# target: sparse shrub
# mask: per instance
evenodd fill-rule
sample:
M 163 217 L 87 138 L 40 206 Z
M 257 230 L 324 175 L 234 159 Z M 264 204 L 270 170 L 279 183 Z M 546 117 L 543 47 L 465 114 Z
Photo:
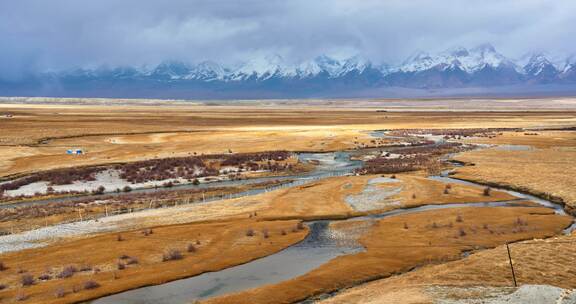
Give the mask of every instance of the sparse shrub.
M 117 239 L 118 242 L 123 241 L 124 241 L 124 239 L 122 235 L 120 234 L 118 234 L 116 239 Z
M 526 221 L 519 217 L 516 220 L 516 225 L 521 226 L 526 226 L 529 224 Z
M 72 292 L 75 293 L 79 293 L 77 292 L 81 291 L 81 287 L 77 285 L 73 285 L 72 288 Z
M 446 185 L 443 192 L 445 194 L 449 194 L 450 192 L 451 187 L 448 187 L 451 185 Z
M 38 278 L 38 280 L 45 281 L 49 280 L 51 279 L 50 275 L 45 273 L 45 274 L 40 275 Z
M 169 249 L 163 256 L 162 262 L 163 261 L 168 261 L 179 260 L 183 258 L 183 257 L 180 251 L 175 249 Z
M 255 234 L 253 229 L 248 229 L 246 232 L 246 236 L 251 237 L 255 235 L 253 234 Z
M 269 238 L 269 233 L 267 229 L 265 229 L 261 232 L 263 233 L 263 237 L 265 238 Z
M 305 228 L 304 224 L 303 222 L 299 222 L 296 227 L 298 230 L 304 230 Z
M 194 179 L 192 183 L 194 185 L 199 185 L 200 183 L 200 181 L 198 179 Z
M 32 275 L 28 274 L 24 274 L 23 276 L 22 274 L 20 281 L 23 287 L 24 286 L 30 286 L 34 284 L 35 282 L 34 278 Z
M 18 301 L 24 301 L 28 299 L 28 297 L 24 292 L 20 291 L 16 293 L 15 300 Z
M 171 181 L 169 181 L 162 184 L 162 186 L 166 188 L 170 188 L 174 186 L 173 182 Z
M 126 261 L 126 265 L 132 265 L 139 264 L 139 260 L 135 257 L 129 257 Z
M 438 226 L 436 222 L 433 222 L 432 224 L 432 228 L 438 228 Z
M 119 270 L 123 270 L 127 267 L 126 266 L 124 263 L 120 262 L 118 262 L 117 265 L 117 269 Z
M 4 263 L 0 261 L 0 271 L 5 271 L 7 268 Z
M 123 254 L 119 256 L 119 259 L 124 260 L 128 259 L 131 257 L 125 254 Z
M 74 266 L 70 265 L 65 267 L 64 267 L 62 271 L 59 273 L 57 277 L 60 278 L 67 278 L 71 277 L 77 272 L 77 268 Z
M 462 237 L 466 236 L 466 233 L 464 229 L 462 228 L 460 228 L 459 231 L 459 236 Z
M 409 228 L 407 223 L 405 222 L 404 221 L 403 227 L 404 229 L 408 229 Z
M 79 268 L 79 271 L 83 272 L 90 271 L 93 269 L 92 266 L 85 264 L 83 265 Z
M 99 195 L 104 194 L 105 190 L 106 190 L 104 186 L 100 186 L 92 192 L 94 193 L 92 194 Z
M 7 287 L 8 286 L 4 284 L 0 284 L 0 291 L 6 289 Z
M 201 245 L 201 244 L 200 240 L 196 240 L 196 245 Z
M 89 281 L 84 282 L 83 286 L 85 290 L 89 290 L 94 289 L 100 287 L 100 284 L 93 280 L 89 280 Z
M 188 244 L 187 247 L 187 252 L 191 253 L 196 252 L 196 246 L 195 248 L 194 244 Z
M 463 222 L 463 219 L 461 215 L 459 213 L 456 218 L 456 222 L 460 222 L 459 223 Z
M 483 195 L 486 196 L 490 196 L 491 194 L 491 188 L 489 187 L 485 187 L 483 190 Z
M 63 298 L 65 295 L 65 291 L 63 287 L 57 287 L 54 293 L 55 297 L 58 298 Z
M 483 229 L 489 229 L 488 224 L 483 224 Z
M 416 194 L 412 194 L 412 199 L 416 199 Z
M 281 230 L 281 235 L 283 235 L 283 236 L 287 234 L 285 230 Z
M 389 178 L 394 179 L 396 179 L 396 177 L 397 176 L 393 175 Z
M 122 191 L 125 192 L 131 192 L 132 190 L 132 188 L 131 187 L 127 185 L 128 186 L 123 187 Z

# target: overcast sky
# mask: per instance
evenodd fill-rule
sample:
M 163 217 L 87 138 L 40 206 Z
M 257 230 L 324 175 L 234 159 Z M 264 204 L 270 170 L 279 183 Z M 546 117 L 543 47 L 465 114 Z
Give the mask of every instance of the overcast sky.
M 567 54 L 576 52 L 576 0 L 290 0 L 92 0 L 0 0 L 0 75 L 14 77 L 30 71 L 68 68 L 78 66 L 155 64 L 162 60 L 171 59 L 193 62 L 208 60 L 230 63 L 264 54 L 276 53 L 291 61 L 298 61 L 322 54 L 341 56 L 359 54 L 377 62 L 397 62 L 419 49 L 433 52 L 457 45 L 470 46 L 486 42 L 491 43 L 505 55 L 516 56 L 530 50 L 546 50 L 556 53 Z

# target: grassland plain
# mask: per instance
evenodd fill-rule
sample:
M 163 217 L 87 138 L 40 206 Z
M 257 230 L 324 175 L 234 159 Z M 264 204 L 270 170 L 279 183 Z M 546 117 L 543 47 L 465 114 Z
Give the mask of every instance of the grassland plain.
M 1 255 L 1 259 L 7 269 L 2 272 L 2 283 L 10 287 L 0 291 L 0 303 L 11 303 L 21 293 L 28 298 L 27 303 L 68 303 L 86 300 L 134 288 L 161 283 L 210 271 L 215 271 L 247 262 L 278 251 L 303 239 L 307 233 L 306 229 L 295 229 L 299 221 L 256 221 L 247 219 L 239 221 L 157 227 L 151 229 L 128 231 L 72 240 L 63 241 L 48 247 L 33 249 Z M 164 262 L 162 256 L 168 254 L 170 250 L 176 250 L 184 257 Z M 21 278 L 26 275 L 31 275 L 36 282 L 30 286 L 21 287 Z M 96 281 L 101 287 L 83 291 L 86 281 Z M 60 278 L 66 267 L 73 267 L 77 270 L 68 277 Z M 61 289 L 65 292 L 61 298 L 56 294 Z M 37 279 L 45 274 L 48 279 L 44 281 Z M 254 231 L 254 236 L 248 236 L 248 230 Z M 192 252 L 189 246 L 194 246 Z
M 527 148 L 517 149 L 511 149 L 493 148 L 466 152 L 457 156 L 458 160 L 475 165 L 461 167 L 456 170 L 455 177 L 487 184 L 493 184 L 535 194 L 565 204 L 567 210 L 574 214 L 576 210 L 576 176 L 570 172 L 576 172 L 576 131 L 546 132 L 538 132 L 507 132 L 494 138 L 478 140 L 484 143 L 515 145 L 523 145 Z
M 402 302 L 408 304 L 428 304 L 459 299 L 471 301 L 484 301 L 494 296 L 490 290 L 494 289 L 515 290 L 509 264 L 506 246 L 498 247 L 473 254 L 464 259 L 437 265 L 427 265 L 408 273 L 375 281 L 345 290 L 335 296 L 318 302 L 324 304 L 365 303 L 380 303 L 389 304 Z M 516 277 L 519 286 L 527 284 L 556 286 L 561 288 L 572 289 L 576 286 L 576 249 L 576 242 L 573 235 L 559 237 L 543 240 L 521 242 L 510 245 Z M 439 287 L 445 287 L 451 289 L 453 294 L 437 295 L 432 291 Z
M 1 105 L 1 111 L 10 112 L 13 117 L 0 119 L 0 178 L 56 168 L 127 162 L 137 160 L 204 154 L 279 150 L 300 151 L 329 151 L 364 148 L 374 144 L 370 131 L 382 129 L 447 128 L 542 128 L 563 128 L 576 126 L 576 114 L 570 107 L 559 111 L 506 111 L 496 112 L 468 108 L 464 111 L 435 111 L 427 110 L 407 112 L 382 111 L 363 101 L 363 108 L 320 107 L 307 105 L 297 109 L 287 107 L 217 106 L 171 104 L 101 106 L 97 105 Z M 357 211 L 347 203 L 346 198 L 361 193 L 375 176 L 350 176 L 330 179 L 250 197 L 197 205 L 146 211 L 124 219 L 116 227 L 124 240 L 118 241 L 118 232 L 65 239 L 45 247 L 0 255 L 0 259 L 8 268 L 2 275 L 2 282 L 10 286 L 0 292 L 0 303 L 11 302 L 21 293 L 29 297 L 28 302 L 49 303 L 75 302 L 146 285 L 156 284 L 208 271 L 221 269 L 274 253 L 304 238 L 306 230 L 292 230 L 299 220 L 325 218 L 338 219 L 367 213 Z M 404 215 L 376 220 L 332 223 L 341 228 L 361 226 L 370 228 L 359 236 L 366 252 L 337 258 L 303 276 L 277 284 L 207 300 L 211 303 L 267 303 L 290 302 L 409 270 L 417 266 L 460 258 L 462 251 L 494 247 L 507 242 L 557 235 L 570 221 L 569 217 L 556 215 L 548 208 L 502 207 L 445 209 Z M 494 138 L 472 139 L 476 142 L 534 146 L 533 150 L 508 150 L 488 149 L 464 153 L 458 159 L 476 164 L 459 168 L 456 177 L 507 186 L 542 195 L 547 192 L 569 204 L 574 184 L 566 169 L 573 156 L 573 132 L 531 131 L 534 135 L 506 132 Z M 393 197 L 402 203 L 392 206 L 383 205 L 373 212 L 433 203 L 486 201 L 481 188 L 453 185 L 448 196 L 444 192 L 445 184 L 428 179 L 420 172 L 415 174 L 398 174 L 397 178 L 402 184 L 402 191 Z M 24 288 L 18 287 L 23 274 L 55 275 L 71 264 L 92 267 L 91 271 L 78 272 L 70 278 L 49 280 Z M 406 285 L 395 295 L 407 298 L 412 290 L 415 298 L 428 296 L 417 286 Z M 161 262 L 163 254 L 175 247 L 185 254 L 182 260 Z M 129 265 L 123 270 L 117 269 L 122 255 L 137 258 L 140 263 Z M 488 274 L 469 281 L 490 284 L 499 280 L 500 268 L 492 280 Z M 494 253 L 495 266 L 503 268 L 498 247 L 477 254 Z M 74 147 L 85 149 L 85 155 L 78 157 L 64 154 L 65 150 Z M 512 197 L 503 192 L 493 191 L 489 200 L 507 200 Z M 88 280 L 98 281 L 100 288 L 77 291 Z M 200 239 L 197 252 L 187 254 L 186 245 Z M 523 270 L 527 276 L 545 272 L 540 266 Z M 458 264 L 447 264 L 465 273 L 473 271 Z M 55 297 L 55 291 L 62 287 L 66 293 L 63 298 Z M 511 162 L 514 171 L 508 175 L 505 162 Z M 143 236 L 143 230 L 153 228 L 154 235 Z M 569 247 L 558 247 L 557 257 Z M 255 230 L 255 237 L 248 237 L 247 230 Z M 443 281 L 457 280 L 457 273 Z M 265 238 L 263 232 L 266 228 L 272 237 Z M 391 185 L 377 185 L 386 191 Z M 544 258 L 526 253 L 528 258 Z M 547 162 L 551 158 L 563 161 Z M 164 240 L 154 240 L 159 234 Z
M 424 112 L 379 112 L 373 108 L 330 108 L 308 107 L 287 110 L 263 107 L 179 106 L 89 106 L 67 105 L 2 105 L 2 111 L 13 113 L 13 117 L 0 119 L 0 127 L 3 131 L 0 137 L 0 176 L 28 173 L 57 168 L 114 163 L 156 158 L 187 156 L 194 152 L 201 153 L 253 152 L 274 150 L 307 151 L 330 151 L 369 146 L 373 139 L 369 134 L 369 130 L 404 128 L 455 128 L 564 126 L 576 123 L 576 114 L 570 110 L 546 112 L 449 112 L 430 111 Z M 69 156 L 64 151 L 69 148 L 82 148 L 87 152 L 81 157 Z
M 460 258 L 461 251 L 494 247 L 503 243 L 527 239 L 547 237 L 555 235 L 571 223 L 571 217 L 555 215 L 551 209 L 526 207 L 509 208 L 505 207 L 485 208 L 470 207 L 438 210 L 402 215 L 379 220 L 360 240 L 367 250 L 361 253 L 339 257 L 300 277 L 280 283 L 208 300 L 204 303 L 293 303 L 311 296 L 330 292 L 366 281 L 401 273 L 420 265 L 428 263 L 445 261 Z M 528 224 L 519 228 L 517 223 L 519 217 Z

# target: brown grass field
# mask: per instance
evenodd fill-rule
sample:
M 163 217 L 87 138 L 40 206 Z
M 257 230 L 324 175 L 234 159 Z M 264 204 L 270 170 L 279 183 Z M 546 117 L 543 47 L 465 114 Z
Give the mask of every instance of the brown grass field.
M 15 117 L 8 119 L 0 119 L 0 127 L 3 131 L 0 137 L 0 177 L 57 168 L 131 161 L 158 157 L 187 156 L 194 152 L 201 153 L 251 152 L 283 149 L 293 151 L 327 151 L 347 149 L 370 144 L 369 130 L 396 128 L 424 128 L 529 127 L 573 125 L 576 121 L 576 112 L 565 111 L 556 112 L 378 112 L 374 109 L 332 108 L 305 107 L 296 110 L 244 107 L 167 106 L 82 106 L 60 105 L 2 105 L 2 111 L 13 113 Z M 81 157 L 65 155 L 66 148 L 83 148 L 87 153 Z
M 365 281 L 406 271 L 418 265 L 457 258 L 461 251 L 494 246 L 507 242 L 555 235 L 572 222 L 570 217 L 554 215 L 552 210 L 544 208 L 475 208 L 471 207 L 430 211 L 383 219 L 377 222 L 370 231 L 361 238 L 361 242 L 366 248 L 366 252 L 336 258 L 305 275 L 291 280 L 205 301 L 207 303 L 293 303 L 311 296 L 333 291 Z M 515 224 L 519 217 L 529 224 L 522 229 Z M 455 221 L 459 214 L 463 218 L 462 222 Z M 459 231 L 465 231 L 465 235 L 461 236 Z M 432 227 L 433 223 L 437 223 L 437 228 Z
M 511 283 L 502 244 L 556 236 L 572 221 L 571 217 L 554 214 L 552 210 L 520 201 L 517 207 L 476 207 L 441 209 L 372 220 L 338 221 L 343 219 L 422 205 L 511 200 L 514 196 L 494 189 L 489 196 L 483 195 L 483 188 L 453 184 L 448 194 L 444 193 L 446 184 L 426 178 L 426 171 L 394 174 L 403 189 L 390 199 L 400 201 L 395 206 L 383 203 L 371 211 L 357 211 L 345 202 L 347 197 L 361 193 L 377 175 L 333 177 L 299 186 L 241 198 L 144 211 L 116 222 L 113 233 L 90 234 L 57 240 L 45 247 L 0 254 L 0 261 L 8 268 L 0 273 L 0 283 L 8 286 L 0 291 L 0 303 L 12 303 L 19 293 L 29 297 L 24 303 L 68 303 L 79 302 L 126 290 L 219 270 L 272 254 L 302 240 L 307 234 L 307 229 L 294 229 L 301 220 L 334 219 L 333 227 L 352 230 L 357 225 L 368 227 L 358 238 L 365 252 L 338 257 L 302 276 L 276 284 L 206 300 L 207 303 L 291 303 L 326 293 L 341 290 L 326 303 L 419 303 L 433 303 L 433 298 L 425 289 L 431 286 L 507 286 Z M 0 118 L 0 180 L 46 170 L 129 162 L 147 159 L 209 154 L 273 151 L 326 151 L 355 150 L 393 142 L 388 139 L 375 143 L 370 131 L 386 129 L 532 128 L 521 132 L 502 132 L 494 137 L 465 138 L 460 142 L 499 145 L 525 145 L 531 148 L 508 150 L 495 147 L 464 152 L 455 157 L 467 165 L 456 168 L 454 177 L 534 194 L 565 204 L 568 211 L 576 210 L 576 131 L 541 130 L 576 127 L 574 100 L 552 100 L 548 109 L 519 107 L 516 101 L 489 101 L 499 112 L 486 107 L 475 108 L 460 101 L 411 101 L 403 105 L 398 101 L 343 101 L 341 108 L 331 101 L 301 102 L 295 109 L 282 100 L 277 105 L 241 103 L 235 106 L 192 104 L 156 101 L 141 105 L 131 102 L 95 101 L 88 105 L 54 104 L 0 104 L 0 112 L 13 113 L 13 118 Z M 574 244 L 548 244 L 545 240 L 528 245 L 516 242 L 512 247 L 520 284 L 535 283 L 575 288 Z M 21 287 L 20 279 L 26 274 L 55 276 L 70 265 L 92 269 L 78 272 L 69 278 L 38 281 L 30 287 Z M 47 219 L 35 218 L 1 222 L 0 229 L 15 225 L 40 225 Z M 178 249 L 185 255 L 181 260 L 162 262 L 162 255 L 170 249 Z M 117 270 L 121 255 L 137 258 L 139 263 Z M 101 287 L 89 290 L 76 290 L 88 280 L 95 280 Z M 82 148 L 86 153 L 81 156 L 65 155 L 68 148 Z M 70 210 L 52 223 L 73 217 L 75 210 Z M 187 253 L 186 246 L 197 242 L 195 253 Z M 388 190 L 394 184 L 378 184 L 379 189 Z M 54 296 L 59 287 L 65 291 L 65 297 Z M 473 251 L 469 257 L 463 258 L 463 251 Z M 246 236 L 249 229 L 256 231 L 255 236 Z M 154 234 L 144 235 L 143 231 L 151 228 Z M 269 230 L 270 238 L 264 238 L 263 230 Z M 573 241 L 573 235 L 557 239 Z M 244 191 L 232 188 L 222 192 Z
M 524 133 L 506 133 L 495 138 L 481 141 L 497 144 L 528 145 L 534 148 L 526 151 L 510 151 L 493 148 L 483 150 L 466 152 L 458 156 L 456 159 L 476 165 L 458 168 L 456 177 L 488 184 L 496 184 L 535 194 L 544 197 L 566 204 L 568 210 L 574 213 L 576 209 L 576 176 L 570 172 L 576 172 L 576 132 L 536 132 L 540 135 L 524 135 Z

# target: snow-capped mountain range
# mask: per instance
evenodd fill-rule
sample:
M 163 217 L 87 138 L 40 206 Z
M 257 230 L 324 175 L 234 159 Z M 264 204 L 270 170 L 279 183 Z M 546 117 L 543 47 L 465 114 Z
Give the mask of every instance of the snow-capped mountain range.
M 280 56 L 274 55 L 255 58 L 241 63 L 229 66 L 210 61 L 192 64 L 176 61 L 166 61 L 154 67 L 102 67 L 94 69 L 77 69 L 36 75 L 22 83 L 0 83 L 0 95 L 9 88 L 20 87 L 34 91 L 41 87 L 44 91 L 56 88 L 60 92 L 85 95 L 81 92 L 109 90 L 120 93 L 136 89 L 163 91 L 193 92 L 193 97 L 204 96 L 222 96 L 222 92 L 232 95 L 237 92 L 268 92 L 271 97 L 307 96 L 314 93 L 342 90 L 362 90 L 387 87 L 426 89 L 478 87 L 493 87 L 515 85 L 567 84 L 576 86 L 576 57 L 556 58 L 543 53 L 531 53 L 518 59 L 511 59 L 500 53 L 491 45 L 484 44 L 473 48 L 456 47 L 436 54 L 417 52 L 398 65 L 376 64 L 358 55 L 340 60 L 323 55 L 295 64 L 289 63 Z

